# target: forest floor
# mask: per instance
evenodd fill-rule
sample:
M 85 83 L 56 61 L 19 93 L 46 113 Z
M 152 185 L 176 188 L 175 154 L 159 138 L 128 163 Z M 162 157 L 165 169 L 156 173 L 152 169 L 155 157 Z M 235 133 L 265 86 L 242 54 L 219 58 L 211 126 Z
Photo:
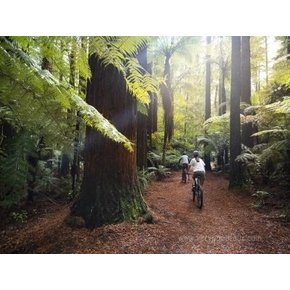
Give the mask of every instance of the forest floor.
M 59 205 L 53 204 L 43 212 L 36 214 L 20 227 L 8 228 L 0 231 L 0 253 L 134 253 L 181 253 L 185 254 L 200 253 L 290 253 L 290 228 L 289 223 L 284 223 L 276 217 L 278 213 L 274 210 L 254 208 L 250 205 L 253 201 L 249 194 L 228 191 L 228 181 L 225 177 L 212 173 L 208 173 L 204 186 L 204 206 L 201 210 L 196 207 L 192 200 L 190 183 L 185 184 L 180 182 L 180 172 L 174 172 L 169 178 L 163 181 L 153 183 L 146 189 L 145 198 L 154 214 L 154 224 L 138 224 L 125 222 L 120 224 L 106 225 L 96 229 L 90 230 L 83 228 L 71 228 L 65 223 L 65 219 L 69 212 L 69 205 Z

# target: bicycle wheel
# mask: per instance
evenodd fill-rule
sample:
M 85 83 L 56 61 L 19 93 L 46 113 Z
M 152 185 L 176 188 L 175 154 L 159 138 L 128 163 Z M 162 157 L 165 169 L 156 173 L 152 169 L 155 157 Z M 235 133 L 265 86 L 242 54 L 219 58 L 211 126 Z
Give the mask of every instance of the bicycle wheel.
M 197 207 L 201 209 L 203 205 L 203 191 L 201 187 L 198 187 L 197 190 L 196 194 L 197 198 Z

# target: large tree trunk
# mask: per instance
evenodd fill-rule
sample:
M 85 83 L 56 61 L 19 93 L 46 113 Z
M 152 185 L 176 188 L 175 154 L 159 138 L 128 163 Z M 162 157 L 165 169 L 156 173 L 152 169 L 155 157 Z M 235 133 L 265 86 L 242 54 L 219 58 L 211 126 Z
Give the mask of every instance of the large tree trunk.
M 84 219 L 87 227 L 96 227 L 105 224 L 119 222 L 125 220 L 135 219 L 147 212 L 147 206 L 138 187 L 137 182 L 136 151 L 130 153 L 121 145 L 110 140 L 91 128 L 87 127 L 86 134 L 84 161 L 84 176 L 79 198 L 72 207 L 71 215 L 82 216 Z M 97 57 L 93 55 L 89 59 L 89 64 L 92 72 L 92 76 L 87 88 L 87 102 L 96 108 L 108 119 L 115 125 L 117 129 L 133 142 L 136 143 L 136 103 L 126 90 L 125 80 L 113 66 L 109 65 L 105 67 Z
M 250 36 L 244 36 L 242 37 L 241 38 L 241 102 L 248 103 L 246 104 L 251 104 L 251 77 L 250 56 Z
M 137 164 L 138 168 L 142 169 L 147 168 L 147 134 L 148 116 L 138 111 L 137 116 Z M 137 53 L 137 58 L 141 66 L 147 71 L 147 47 L 145 47 Z
M 235 161 L 236 157 L 241 153 L 241 147 L 240 124 L 240 109 L 241 87 L 240 77 L 241 71 L 241 66 L 240 68 L 241 60 L 241 42 L 239 36 L 232 36 L 232 58 L 231 81 L 231 93 L 230 116 L 230 180 L 229 187 L 232 188 L 241 185 L 242 181 L 242 175 L 241 168 L 239 163 Z
M 243 36 L 241 39 L 241 94 L 241 101 L 250 105 L 251 103 L 251 77 L 250 54 L 250 37 L 248 36 Z M 251 137 L 253 133 L 252 124 L 252 122 L 247 122 L 242 125 L 242 137 L 241 135 L 242 140 L 241 140 L 243 144 L 249 147 L 253 147 L 253 141 Z

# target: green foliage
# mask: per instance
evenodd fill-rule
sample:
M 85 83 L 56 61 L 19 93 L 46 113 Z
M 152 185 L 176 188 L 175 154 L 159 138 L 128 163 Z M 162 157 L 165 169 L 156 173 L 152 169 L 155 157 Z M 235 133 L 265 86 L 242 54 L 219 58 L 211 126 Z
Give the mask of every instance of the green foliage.
M 76 47 L 76 64 L 79 75 L 85 79 L 90 76 L 87 63 L 84 59 L 86 55 L 82 46 L 82 39 L 49 37 L 19 38 L 15 37 L 11 40 L 1 36 L 0 55 L 0 71 L 1 79 L 0 104 L 11 109 L 14 118 L 19 126 L 23 126 L 36 134 L 41 134 L 47 140 L 59 140 L 59 142 L 71 142 L 72 138 L 70 125 L 67 121 L 67 109 L 74 108 L 81 111 L 81 115 L 86 124 L 94 128 L 107 137 L 114 141 L 122 143 L 127 149 L 132 151 L 132 145 L 121 133 L 100 114 L 78 96 L 78 90 L 71 87 L 69 83 L 69 64 L 64 53 L 64 47 Z M 101 37 L 91 39 L 92 53 L 98 53 L 105 65 L 110 63 L 116 66 L 123 73 L 127 83 L 128 89 L 138 100 L 144 103 L 148 103 L 150 90 L 156 92 L 158 84 L 147 74 L 141 73 L 141 68 L 136 59 L 131 56 L 148 41 L 148 38 L 136 37 L 115 38 Z M 47 57 L 53 65 L 53 75 L 47 70 L 43 70 L 39 64 L 43 57 Z M 64 81 L 60 82 L 54 75 L 63 76 Z
M 204 145 L 205 154 L 211 154 L 212 151 L 216 156 L 221 152 L 227 147 L 229 146 L 230 142 L 230 136 L 229 117 L 228 113 L 221 116 L 214 116 L 210 118 L 204 122 L 204 130 L 206 131 L 206 135 L 201 137 L 197 138 L 197 144 Z
M 163 132 L 161 132 L 157 131 L 152 134 L 152 147 L 157 150 L 160 151 L 162 147 L 163 141 Z
M 145 170 L 143 169 L 144 170 L 139 170 L 138 173 L 137 177 L 138 179 L 138 183 L 142 189 L 146 188 L 152 181 L 155 175 L 154 171 Z
M 252 137 L 257 136 L 255 137 L 261 136 L 265 136 L 269 137 L 273 139 L 277 138 L 278 140 L 282 138 L 285 139 L 290 137 L 290 130 L 286 129 L 282 129 L 282 128 L 277 127 L 272 129 L 260 131 L 256 133 L 252 134 Z
M 86 124 L 96 129 L 103 135 L 115 141 L 115 142 L 122 143 L 125 148 L 132 152 L 133 150 L 132 143 L 123 135 L 106 119 L 92 106 L 88 104 L 79 97 L 79 96 L 76 95 L 71 97 L 72 102 L 74 105 L 78 110 L 80 115 L 84 120 Z
M 35 183 L 34 191 L 37 192 L 47 193 L 48 194 L 53 192 L 57 192 L 61 190 L 60 183 L 60 179 L 56 177 L 53 168 L 49 168 L 46 161 L 38 161 L 37 179 Z
M 148 104 L 150 99 L 149 92 L 156 93 L 158 92 L 159 82 L 157 79 L 152 78 L 152 76 L 142 68 L 135 56 L 139 50 L 146 46 L 151 39 L 151 37 L 131 36 L 125 37 L 95 37 L 91 39 L 90 46 L 91 53 L 96 53 L 105 66 L 110 64 L 117 68 L 122 75 L 123 75 L 127 85 L 128 91 L 140 102 L 144 104 Z
M 247 148 L 238 156 L 237 156 L 236 160 L 237 162 L 241 163 L 242 167 L 244 170 L 243 174 L 248 186 L 254 181 L 258 178 L 262 176 L 262 169 L 261 160 L 259 155 L 254 153 L 248 148 Z
M 9 216 L 13 223 L 14 222 L 20 224 L 26 223 L 28 218 L 28 214 L 27 211 L 23 210 L 19 212 L 16 212 L 14 211 L 9 214 Z
M 259 208 L 265 205 L 266 201 L 272 194 L 268 192 L 264 191 L 257 191 L 251 195 L 255 198 L 255 200 L 252 204 L 253 207 L 258 208 Z
M 158 166 L 160 163 L 162 159 L 163 158 L 159 155 L 151 151 L 149 153 L 148 151 L 147 157 L 150 162 L 153 168 L 154 167 L 158 167 Z
M 166 154 L 174 154 L 178 156 L 179 154 L 180 156 L 182 152 L 186 151 L 188 154 L 193 151 L 193 145 L 189 141 L 184 138 L 179 138 L 181 139 L 173 139 L 171 145 L 172 148 L 176 150 L 175 151 L 171 150 Z
M 178 152 L 172 152 L 174 153 L 167 152 L 165 157 L 164 164 L 165 167 L 175 170 L 177 170 L 180 166 L 178 162 L 180 157 L 180 153 Z
M 0 190 L 1 194 L 0 199 L 0 206 L 9 208 L 18 203 L 26 196 L 27 192 L 27 182 L 30 177 L 31 179 L 30 173 L 32 169 L 29 168 L 28 155 L 33 153 L 35 149 L 35 140 L 31 137 L 27 131 L 21 131 L 11 139 L 6 145 L 9 149 L 6 149 L 4 154 L 0 156 Z
M 170 169 L 165 167 L 166 166 L 160 165 L 157 167 L 148 167 L 148 171 L 150 172 L 154 172 L 155 176 L 158 181 L 160 181 L 170 176 L 171 174 Z

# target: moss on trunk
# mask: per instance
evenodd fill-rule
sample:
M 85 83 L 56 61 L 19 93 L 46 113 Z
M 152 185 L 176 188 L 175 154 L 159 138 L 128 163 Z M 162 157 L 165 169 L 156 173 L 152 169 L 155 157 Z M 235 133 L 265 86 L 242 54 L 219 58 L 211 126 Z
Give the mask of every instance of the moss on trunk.
M 110 188 L 98 188 L 94 195 L 87 196 L 87 198 L 81 197 L 73 206 L 71 212 L 72 215 L 81 216 L 85 221 L 86 227 L 91 228 L 98 227 L 106 224 L 122 222 L 127 220 L 134 221 L 138 221 L 138 218 L 148 214 L 149 211 L 146 203 L 140 191 L 137 187 L 133 188 L 118 188 L 113 186 Z

